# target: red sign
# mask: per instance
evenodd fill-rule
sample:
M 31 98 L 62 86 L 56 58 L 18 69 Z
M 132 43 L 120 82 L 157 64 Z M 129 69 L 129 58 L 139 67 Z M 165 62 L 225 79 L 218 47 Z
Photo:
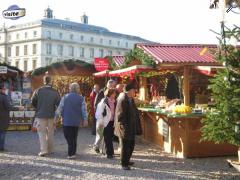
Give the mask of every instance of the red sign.
M 109 63 L 108 58 L 95 58 L 94 60 L 94 64 L 95 68 L 97 71 L 101 71 L 108 70 L 109 66 Z

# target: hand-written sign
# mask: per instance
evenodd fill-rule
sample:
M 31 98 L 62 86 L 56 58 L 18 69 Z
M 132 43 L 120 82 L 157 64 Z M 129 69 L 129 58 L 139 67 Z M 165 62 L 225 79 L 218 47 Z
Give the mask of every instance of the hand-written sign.
M 97 71 L 101 71 L 108 70 L 109 66 L 109 62 L 107 58 L 95 58 L 94 60 L 94 64 L 95 68 Z

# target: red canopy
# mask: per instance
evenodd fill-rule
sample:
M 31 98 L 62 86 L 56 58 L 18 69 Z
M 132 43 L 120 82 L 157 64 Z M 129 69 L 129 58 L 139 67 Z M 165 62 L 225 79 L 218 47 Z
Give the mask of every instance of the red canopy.
M 134 66 L 133 66 L 122 69 L 111 71 L 105 70 L 107 71 L 103 71 L 96 73 L 92 74 L 96 77 L 103 77 L 107 76 L 112 77 L 117 77 L 130 76 L 132 79 L 136 73 L 137 74 L 141 72 L 146 72 L 152 70 L 153 70 L 153 68 L 148 66 L 142 65 L 136 65 Z

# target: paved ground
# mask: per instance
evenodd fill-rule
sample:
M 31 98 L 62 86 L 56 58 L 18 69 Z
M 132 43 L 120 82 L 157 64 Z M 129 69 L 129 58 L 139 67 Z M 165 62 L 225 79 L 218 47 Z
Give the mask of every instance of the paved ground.
M 117 154 L 115 159 L 111 160 L 108 159 L 102 155 L 96 154 L 88 147 L 94 141 L 94 137 L 90 134 L 90 130 L 86 129 L 80 129 L 78 139 L 78 157 L 74 160 L 70 160 L 66 159 L 66 152 L 67 146 L 61 130 L 60 128 L 55 135 L 55 146 L 56 152 L 50 157 L 40 157 L 36 156 L 39 150 L 39 144 L 37 134 L 30 132 L 9 132 L 7 135 L 7 142 L 6 147 L 8 151 L 4 153 L 0 153 L 0 179 L 8 180 L 15 179 L 89 179 L 94 180 L 99 179 L 103 180 L 108 179 L 174 179 L 232 179 L 240 180 L 240 175 L 233 168 L 229 168 L 226 162 L 227 157 L 215 158 L 187 159 L 179 159 L 172 157 L 168 154 L 161 152 L 159 148 L 151 144 L 140 141 L 137 142 L 136 150 L 133 156 L 133 160 L 135 164 L 131 171 L 122 171 L 119 165 L 119 155 Z

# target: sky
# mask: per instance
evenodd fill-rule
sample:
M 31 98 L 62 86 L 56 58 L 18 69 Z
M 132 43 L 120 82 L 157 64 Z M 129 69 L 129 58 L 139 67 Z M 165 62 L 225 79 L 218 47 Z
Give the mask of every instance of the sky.
M 69 18 L 71 21 L 80 22 L 80 17 L 85 13 L 89 18 L 89 24 L 105 27 L 111 31 L 126 34 L 138 36 L 155 42 L 177 44 L 209 44 L 218 43 L 216 36 L 218 36 L 209 29 L 220 32 L 220 10 L 209 9 L 210 0 L 39 0 L 0 0 L 0 12 L 15 4 L 22 8 L 26 8 L 26 16 L 16 20 L 4 19 L 2 15 L 0 15 L 0 27 L 4 22 L 7 26 L 29 22 L 43 18 L 44 10 L 49 6 L 53 11 L 55 18 L 60 19 Z M 225 21 L 229 26 L 233 24 L 240 26 L 240 14 L 235 14 L 230 12 L 226 14 Z

